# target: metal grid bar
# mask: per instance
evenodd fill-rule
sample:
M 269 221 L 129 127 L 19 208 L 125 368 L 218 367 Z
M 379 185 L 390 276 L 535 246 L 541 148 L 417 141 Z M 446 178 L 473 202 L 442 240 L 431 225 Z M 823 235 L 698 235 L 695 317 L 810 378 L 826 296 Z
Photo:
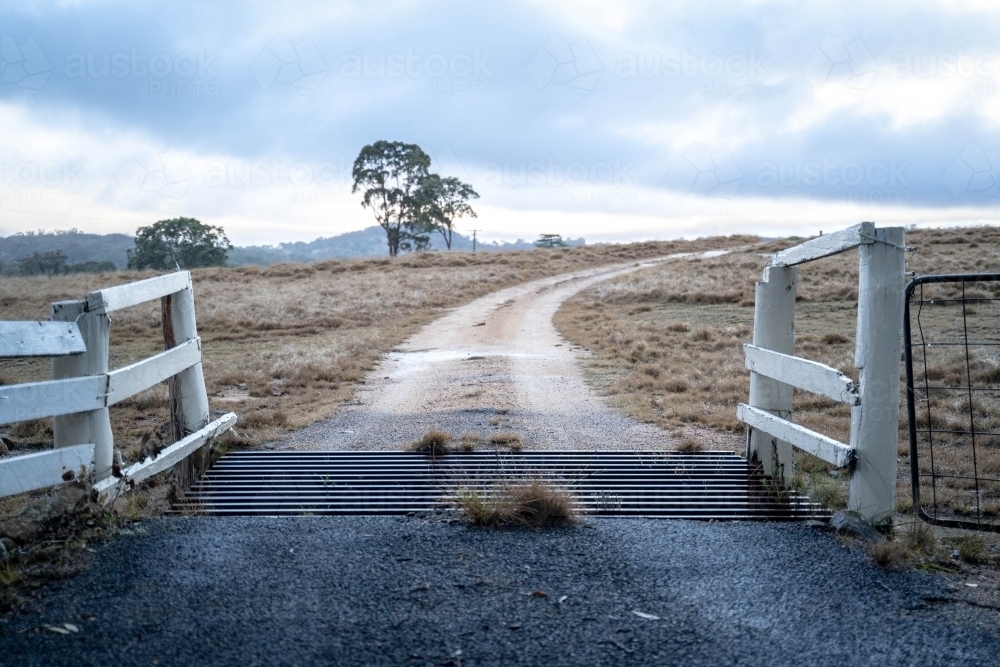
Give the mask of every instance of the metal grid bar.
M 493 452 L 457 453 L 436 457 L 410 452 L 256 452 L 234 452 L 223 457 L 192 489 L 175 511 L 193 510 L 216 515 L 371 515 L 425 513 L 448 508 L 447 498 L 457 485 L 489 489 L 496 482 L 543 478 L 571 489 L 584 513 L 606 516 L 642 516 L 712 520 L 798 520 L 830 516 L 824 508 L 793 492 L 778 491 L 741 457 L 725 451 L 688 454 L 672 452 L 601 452 L 553 451 L 500 454 Z

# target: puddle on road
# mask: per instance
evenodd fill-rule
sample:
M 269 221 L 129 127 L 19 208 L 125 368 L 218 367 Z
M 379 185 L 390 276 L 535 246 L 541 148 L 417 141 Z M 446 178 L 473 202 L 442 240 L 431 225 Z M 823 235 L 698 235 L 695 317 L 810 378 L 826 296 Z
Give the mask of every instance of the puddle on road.
M 389 373 L 388 377 L 399 377 L 426 370 L 433 364 L 455 361 L 482 361 L 497 357 L 526 359 L 533 358 L 542 359 L 547 357 L 551 354 L 536 354 L 505 352 L 438 350 L 393 351 L 388 356 L 394 367 Z

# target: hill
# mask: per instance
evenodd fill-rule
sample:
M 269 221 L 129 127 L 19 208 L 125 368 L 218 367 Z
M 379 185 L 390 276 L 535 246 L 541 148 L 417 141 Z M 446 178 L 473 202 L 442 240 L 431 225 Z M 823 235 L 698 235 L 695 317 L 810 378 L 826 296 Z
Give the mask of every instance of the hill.
M 308 262 L 325 259 L 342 259 L 386 256 L 387 252 L 385 232 L 378 226 L 371 227 L 309 242 L 282 243 L 276 246 L 258 246 L 236 247 L 229 254 L 230 263 L 237 265 L 265 265 L 289 261 Z M 489 242 L 477 241 L 476 250 L 488 252 L 533 249 L 533 243 L 519 238 L 516 242 Z M 472 237 L 454 233 L 452 249 L 459 251 L 472 251 Z M 431 249 L 444 251 L 445 245 L 439 234 L 431 237 Z M 566 240 L 569 245 L 585 245 L 585 239 Z
M 105 235 L 85 233 L 74 229 L 49 232 L 26 232 L 0 238 L 0 273 L 8 274 L 17 272 L 16 260 L 38 253 L 61 250 L 67 255 L 67 263 L 72 264 L 91 262 L 111 261 L 120 269 L 127 267 L 126 252 L 134 247 L 133 237 L 125 234 L 109 234 Z
M 133 248 L 133 237 L 125 234 L 91 234 L 72 229 L 63 231 L 21 233 L 0 238 L 0 273 L 17 273 L 17 260 L 32 254 L 58 250 L 64 251 L 70 264 L 90 262 L 112 261 L 120 270 L 127 266 L 126 251 Z M 229 263 L 233 265 L 268 265 L 283 262 L 312 262 L 317 260 L 380 257 L 387 254 L 384 230 L 377 226 L 305 242 L 282 243 L 275 246 L 254 246 L 234 247 L 229 254 Z M 533 249 L 533 243 L 519 238 L 516 242 L 477 242 L 476 250 L 488 252 Z M 453 250 L 472 251 L 472 238 L 456 233 L 453 240 Z M 439 234 L 432 237 L 432 249 L 444 250 L 445 246 Z M 568 245 L 585 245 L 584 238 L 567 240 Z

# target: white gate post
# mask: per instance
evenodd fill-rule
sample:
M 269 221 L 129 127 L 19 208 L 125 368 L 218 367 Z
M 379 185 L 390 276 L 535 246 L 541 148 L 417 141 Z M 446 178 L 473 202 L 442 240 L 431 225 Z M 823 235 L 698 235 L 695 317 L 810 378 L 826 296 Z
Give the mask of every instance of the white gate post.
M 851 476 L 848 507 L 872 523 L 885 519 L 894 512 L 900 395 L 900 358 L 902 350 L 902 326 L 904 305 L 905 237 L 903 228 L 885 228 L 875 230 L 877 242 L 860 246 L 856 365 L 860 373 L 860 406 L 852 408 L 851 445 L 856 451 L 856 466 Z
M 170 409 L 175 441 L 204 427 L 209 421 L 209 405 L 205 387 L 202 363 L 200 361 L 169 380 Z M 162 298 L 161 307 L 163 317 L 164 345 L 168 349 L 198 337 L 196 324 L 193 288 L 190 282 L 186 288 L 172 295 Z M 187 489 L 209 465 L 210 445 L 206 444 L 191 456 L 178 463 L 174 470 L 175 479 L 183 491 Z
M 87 301 L 66 301 L 51 304 L 51 320 L 56 321 L 77 321 L 87 350 L 79 355 L 53 358 L 51 364 L 53 380 L 84 376 L 107 376 L 110 327 L 110 321 L 107 313 L 97 313 L 86 310 Z M 53 417 L 54 445 L 58 448 L 90 443 L 94 444 L 94 467 L 96 479 L 100 481 L 110 475 L 113 461 L 113 438 L 108 407 L 86 412 Z M 106 395 L 107 386 L 105 381 L 104 390 Z
M 753 344 L 762 348 L 789 355 L 794 354 L 794 312 L 798 270 L 794 267 L 768 267 L 765 271 L 764 280 L 756 284 Z M 781 477 L 785 484 L 790 484 L 792 477 L 792 449 L 790 444 L 755 429 L 751 431 L 748 443 L 747 458 L 761 464 L 766 475 Z M 756 373 L 751 373 L 749 405 L 769 412 L 787 420 L 791 420 L 793 387 Z

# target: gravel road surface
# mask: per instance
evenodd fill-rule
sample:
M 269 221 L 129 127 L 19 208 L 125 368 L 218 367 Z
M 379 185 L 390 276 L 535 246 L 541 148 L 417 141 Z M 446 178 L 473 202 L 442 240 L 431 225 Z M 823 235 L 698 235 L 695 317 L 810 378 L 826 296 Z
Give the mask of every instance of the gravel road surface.
M 670 446 L 671 436 L 666 432 L 614 412 L 586 385 L 578 358 L 586 352 L 565 342 L 553 325 L 552 316 L 567 298 L 599 282 L 665 261 L 685 261 L 684 255 L 608 266 L 538 280 L 496 292 L 453 310 L 424 328 L 389 355 L 358 389 L 356 401 L 329 419 L 305 428 L 275 446 L 279 449 L 397 449 L 433 427 L 458 435 L 465 432 L 486 436 L 503 431 L 519 433 L 530 449 L 661 449 Z
M 846 549 L 832 536 L 801 525 L 601 519 L 576 527 L 545 532 L 484 530 L 415 518 L 175 518 L 143 522 L 144 535 L 116 539 L 99 549 L 94 567 L 49 595 L 46 608 L 0 626 L 0 665 L 268 665 L 751 665 L 996 666 L 1000 655 L 1000 614 L 959 603 L 939 578 L 917 572 L 890 573 L 871 565 L 863 553 Z M 80 630 L 62 635 L 43 627 L 66 623 Z

